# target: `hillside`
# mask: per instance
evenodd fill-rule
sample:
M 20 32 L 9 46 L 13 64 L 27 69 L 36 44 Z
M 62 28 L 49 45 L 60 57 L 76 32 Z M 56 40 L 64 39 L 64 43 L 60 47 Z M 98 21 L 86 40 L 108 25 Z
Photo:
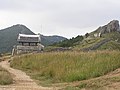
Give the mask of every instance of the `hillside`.
M 83 40 L 83 36 L 79 36 L 78 34 L 78 36 L 74 38 L 74 37 L 70 39 L 63 40 L 62 42 L 54 43 L 52 46 L 67 47 L 71 47 L 76 45 L 80 43 L 78 42 L 81 42 Z
M 107 24 L 103 26 L 101 26 L 97 29 L 94 31 L 90 33 L 86 33 L 83 37 L 84 37 L 83 39 L 76 37 L 69 40 L 64 40 L 64 41 L 57 44 L 56 44 L 59 48 L 59 46 L 66 47 L 72 47 L 73 50 L 87 51 L 94 50 L 107 50 L 105 49 L 110 50 L 120 50 L 120 29 L 119 22 L 118 20 L 114 20 L 112 21 Z
M 106 25 L 100 27 L 96 30 L 88 34 L 87 36 L 85 35 L 84 39 L 80 44 L 75 47 L 76 49 L 79 48 L 84 51 L 85 49 L 85 51 L 94 50 L 106 50 L 104 49 L 111 50 L 120 50 L 120 33 L 119 22 L 118 20 L 114 20 L 112 21 Z
M 17 44 L 17 38 L 19 33 L 25 34 L 29 34 L 33 35 L 36 33 L 33 33 L 30 29 L 23 25 L 17 24 L 19 25 L 15 25 L 11 27 L 9 27 L 5 29 L 0 30 L 0 52 L 2 53 L 6 52 L 10 52 L 12 50 L 13 46 Z M 53 44 L 53 43 L 61 41 L 65 39 L 66 39 L 66 38 L 58 36 L 47 36 L 41 35 L 41 38 L 42 42 L 41 43 L 46 46 L 47 45 Z
M 46 46 L 51 45 L 51 44 L 60 42 L 67 39 L 67 38 L 60 36 L 55 35 L 51 36 L 47 36 L 41 35 L 41 40 L 42 42 L 41 43 Z

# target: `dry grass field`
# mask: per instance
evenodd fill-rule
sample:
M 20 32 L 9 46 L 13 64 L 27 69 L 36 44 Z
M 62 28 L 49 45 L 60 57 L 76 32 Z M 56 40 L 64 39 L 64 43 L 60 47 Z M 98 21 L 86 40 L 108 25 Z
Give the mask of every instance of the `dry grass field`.
M 120 52 L 118 51 L 96 51 L 92 52 L 53 52 L 36 54 L 32 54 L 26 55 L 16 56 L 11 63 L 11 67 L 23 70 L 24 71 L 34 79 L 38 80 L 40 84 L 48 84 L 58 83 L 69 82 L 85 80 L 97 77 L 102 76 L 120 67 Z

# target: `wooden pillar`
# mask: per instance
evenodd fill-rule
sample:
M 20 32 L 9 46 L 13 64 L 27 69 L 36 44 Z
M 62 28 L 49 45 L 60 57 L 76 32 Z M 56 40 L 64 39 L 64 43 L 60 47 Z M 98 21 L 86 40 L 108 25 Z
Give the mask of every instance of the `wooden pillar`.
M 22 47 L 24 45 L 23 41 L 22 43 Z
M 30 47 L 30 43 L 29 41 L 29 45 Z

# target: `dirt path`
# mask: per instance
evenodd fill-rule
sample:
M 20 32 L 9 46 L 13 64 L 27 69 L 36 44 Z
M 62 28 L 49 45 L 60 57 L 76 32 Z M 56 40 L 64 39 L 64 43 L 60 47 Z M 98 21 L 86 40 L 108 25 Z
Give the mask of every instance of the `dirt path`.
M 0 66 L 8 71 L 12 74 L 14 82 L 12 85 L 6 85 L 8 86 L 4 85 L 6 86 L 0 86 L 0 90 L 58 90 L 55 88 L 50 88 L 39 86 L 31 79 L 30 78 L 30 77 L 26 75 L 26 73 L 21 71 L 21 70 L 14 69 L 10 67 L 10 62 L 9 64 L 8 60 L 6 60 L 1 62 L 0 61 Z

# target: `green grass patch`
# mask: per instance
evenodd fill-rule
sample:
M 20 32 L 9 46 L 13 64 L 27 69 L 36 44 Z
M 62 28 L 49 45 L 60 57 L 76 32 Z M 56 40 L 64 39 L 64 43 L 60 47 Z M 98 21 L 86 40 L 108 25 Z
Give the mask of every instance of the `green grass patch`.
M 109 50 L 120 50 L 120 43 L 119 43 L 115 41 L 109 41 L 111 42 L 107 42 L 107 43 L 103 45 L 98 48 L 100 50 L 106 50 L 104 49 Z
M 120 67 L 120 52 L 118 51 L 97 51 L 93 52 L 58 52 L 46 53 L 34 54 L 26 55 L 15 57 L 11 63 L 11 66 L 15 68 L 23 70 L 33 78 L 38 80 L 41 81 L 48 81 L 48 83 L 53 83 L 66 82 L 70 82 L 84 80 L 92 78 L 101 76 Z

